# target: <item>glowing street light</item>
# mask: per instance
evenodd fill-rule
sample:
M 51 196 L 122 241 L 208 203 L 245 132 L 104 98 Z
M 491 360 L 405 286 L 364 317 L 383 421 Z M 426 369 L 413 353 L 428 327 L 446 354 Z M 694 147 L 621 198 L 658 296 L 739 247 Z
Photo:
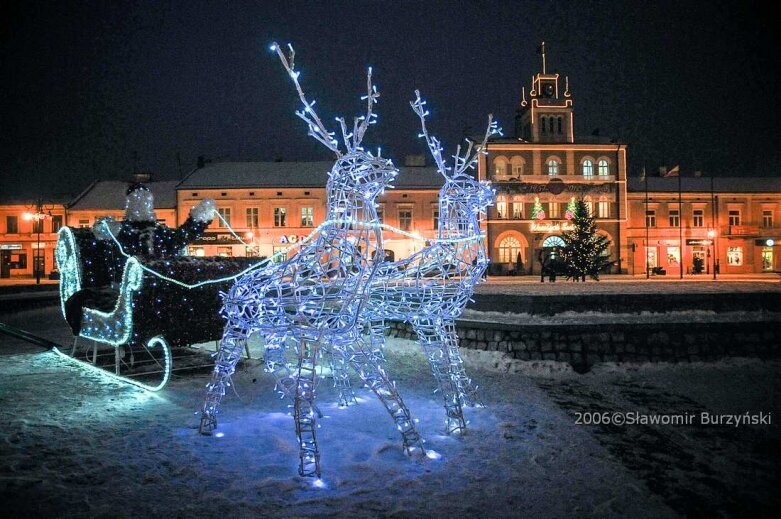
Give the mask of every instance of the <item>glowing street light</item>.
M 39 200 L 36 205 L 36 212 L 24 212 L 22 216 L 24 221 L 33 221 L 35 230 L 37 235 L 37 240 L 36 249 L 33 255 L 33 264 L 36 284 L 40 284 L 40 280 L 42 267 L 38 263 L 38 257 L 43 256 L 45 263 L 45 254 L 41 255 L 41 241 L 40 236 L 44 220 L 52 218 L 51 211 L 44 212 L 43 204 L 41 200 Z

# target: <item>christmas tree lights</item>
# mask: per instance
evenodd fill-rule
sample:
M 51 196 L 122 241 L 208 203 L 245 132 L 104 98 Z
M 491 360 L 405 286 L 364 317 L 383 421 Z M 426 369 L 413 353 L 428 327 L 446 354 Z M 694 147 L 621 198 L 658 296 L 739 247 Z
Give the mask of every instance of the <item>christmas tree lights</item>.
M 539 197 L 535 197 L 535 199 L 532 210 L 532 220 L 544 220 L 546 217 L 546 215 L 542 205 L 539 199 Z
M 585 282 L 587 276 L 599 281 L 599 272 L 610 263 L 609 258 L 605 254 L 611 242 L 606 237 L 598 233 L 594 217 L 590 213 L 588 207 L 584 201 L 577 201 L 573 219 L 574 229 L 566 232 L 562 235 L 565 245 L 562 252 L 565 264 L 567 278 L 572 280 Z

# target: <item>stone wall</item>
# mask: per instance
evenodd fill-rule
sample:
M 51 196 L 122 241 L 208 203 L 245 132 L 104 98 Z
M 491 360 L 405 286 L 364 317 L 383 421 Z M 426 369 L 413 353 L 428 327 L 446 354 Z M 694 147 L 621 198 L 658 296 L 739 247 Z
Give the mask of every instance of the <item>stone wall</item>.
M 651 323 L 516 325 L 461 320 L 456 323 L 461 348 L 504 352 L 514 358 L 522 360 L 554 360 L 570 363 L 577 372 L 585 372 L 598 362 L 680 362 L 711 361 L 726 357 L 756 357 L 764 359 L 781 357 L 781 322 Z M 408 323 L 388 322 L 391 335 L 415 340 L 416 336 Z

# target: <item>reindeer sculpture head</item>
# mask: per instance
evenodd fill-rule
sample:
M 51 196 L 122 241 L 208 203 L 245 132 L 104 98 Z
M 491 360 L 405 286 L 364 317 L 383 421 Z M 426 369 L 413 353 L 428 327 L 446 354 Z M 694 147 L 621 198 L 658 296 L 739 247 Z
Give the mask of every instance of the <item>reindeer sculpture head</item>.
M 337 159 L 329 174 L 329 189 L 351 192 L 364 200 L 372 200 L 388 186 L 398 174 L 398 170 L 389 159 L 382 158 L 380 151 L 375 155 L 362 147 L 362 140 L 369 126 L 376 123 L 377 117 L 373 109 L 380 95 L 377 89 L 372 83 L 372 70 L 370 66 L 367 75 L 367 94 L 360 99 L 368 101 L 365 115 L 354 118 L 352 131 L 348 130 L 344 117 L 336 117 L 340 126 L 345 152 L 340 149 L 340 144 L 333 133 L 326 128 L 314 109 L 315 101 L 309 102 L 306 98 L 298 80 L 300 73 L 294 69 L 295 52 L 292 45 L 288 44 L 289 51 L 287 57 L 278 44 L 272 43 L 271 50 L 276 52 L 295 85 L 304 108 L 295 113 L 307 123 L 310 135 L 320 142 L 335 154 Z
M 446 181 L 440 192 L 440 221 L 444 224 L 447 235 L 452 236 L 453 232 L 461 234 L 468 231 L 477 232 L 476 225 L 481 214 L 485 214 L 488 207 L 493 204 L 495 193 L 489 182 L 480 182 L 468 171 L 474 168 L 481 154 L 487 154 L 485 150 L 488 139 L 493 135 L 501 134 L 501 130 L 490 114 L 483 142 L 476 146 L 467 138 L 468 147 L 462 156 L 460 144 L 454 156 L 454 167 L 447 166 L 443 158 L 441 143 L 436 137 L 430 136 L 426 127 L 425 119 L 429 112 L 425 108 L 426 102 L 420 98 L 420 92 L 415 90 L 416 99 L 410 103 L 414 112 L 420 117 L 422 131 L 419 136 L 425 140 L 438 169 Z M 442 236 L 442 228 L 439 235 Z

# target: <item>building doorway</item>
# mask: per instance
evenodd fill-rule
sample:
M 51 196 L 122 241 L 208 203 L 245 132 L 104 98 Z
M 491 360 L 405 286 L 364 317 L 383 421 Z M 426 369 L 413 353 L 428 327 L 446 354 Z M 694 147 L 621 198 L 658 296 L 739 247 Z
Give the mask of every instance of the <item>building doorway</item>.
M 770 271 L 774 270 L 774 266 L 773 247 L 763 247 L 762 252 L 762 271 Z
M 0 250 L 0 278 L 10 278 L 10 273 L 11 251 L 9 250 Z

